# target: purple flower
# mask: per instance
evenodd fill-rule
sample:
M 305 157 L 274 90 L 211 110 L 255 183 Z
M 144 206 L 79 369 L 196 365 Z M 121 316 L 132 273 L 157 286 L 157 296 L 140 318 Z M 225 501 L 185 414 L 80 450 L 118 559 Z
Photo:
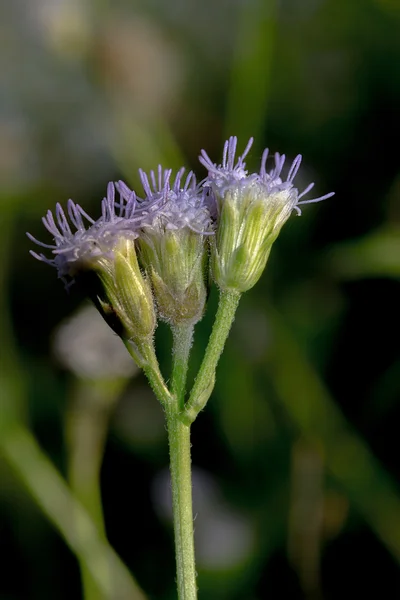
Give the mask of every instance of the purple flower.
M 325 199 L 331 197 L 333 192 L 314 199 L 299 201 L 314 187 L 312 182 L 301 194 L 293 183 L 300 167 L 302 158 L 299 154 L 293 162 L 286 177 L 282 175 L 285 159 L 285 155 L 275 154 L 275 166 L 267 172 L 266 164 L 268 156 L 268 148 L 263 152 L 260 173 L 248 173 L 245 160 L 254 139 L 250 139 L 242 155 L 236 159 L 237 137 L 232 137 L 224 143 L 222 164 L 214 164 L 203 149 L 199 159 L 209 172 L 202 186 L 209 191 L 210 210 L 216 222 L 216 236 L 212 242 L 211 261 L 213 277 L 221 289 L 242 293 L 248 290 L 257 282 L 265 267 L 273 243 L 293 210 L 301 214 L 300 205 Z
M 253 138 L 250 139 L 242 155 L 235 161 L 237 145 L 237 138 L 233 136 L 226 141 L 224 145 L 222 164 L 218 165 L 212 162 L 205 150 L 202 150 L 199 160 L 208 171 L 208 175 L 203 184 L 207 188 L 211 188 L 217 197 L 223 197 L 228 190 L 232 190 L 255 184 L 264 187 L 265 202 L 274 202 L 273 196 L 283 191 L 290 211 L 294 209 L 300 216 L 301 212 L 299 205 L 321 201 L 334 195 L 334 191 L 314 199 L 298 201 L 315 187 L 311 182 L 301 194 L 293 183 L 302 162 L 302 157 L 300 153 L 294 160 L 285 179 L 281 178 L 286 157 L 278 153 L 274 154 L 275 166 L 268 172 L 266 166 L 269 150 L 265 149 L 262 156 L 260 173 L 247 174 L 245 158 L 249 152 L 253 142 Z
M 206 192 L 201 185 L 197 185 L 194 174 L 190 172 L 184 177 L 183 167 L 172 179 L 172 170 L 159 166 L 157 172 L 151 171 L 149 175 L 140 170 L 140 177 L 144 192 L 144 199 L 138 200 L 134 217 L 136 226 L 140 232 L 137 242 L 141 264 L 150 278 L 158 309 L 159 317 L 174 326 L 183 323 L 196 323 L 203 315 L 207 295 L 206 282 L 207 253 L 206 234 L 213 234 L 213 224 L 206 200 Z M 131 193 L 130 189 L 122 182 L 118 182 L 117 187 L 123 198 L 128 198 Z
M 27 232 L 27 236 L 36 244 L 51 251 L 55 258 L 48 258 L 43 253 L 29 252 L 37 259 L 57 268 L 59 277 L 65 280 L 66 276 L 72 278 L 80 269 L 89 267 L 103 257 L 112 258 L 113 250 L 117 240 L 122 236 L 134 239 L 139 235 L 132 225 L 134 221 L 133 216 L 135 212 L 137 203 L 135 195 L 132 191 L 127 199 L 122 197 L 116 203 L 114 185 L 109 182 L 107 190 L 107 197 L 102 200 L 102 215 L 96 222 L 77 204 L 70 199 L 67 204 L 67 214 L 58 202 L 56 206 L 55 215 L 49 210 L 42 220 L 45 227 L 53 237 L 54 243 L 50 244 L 41 242 Z
M 148 232 L 152 229 L 154 233 L 161 234 L 167 230 L 178 230 L 186 228 L 200 234 L 212 233 L 211 228 L 212 224 L 207 204 L 205 191 L 197 183 L 193 172 L 189 172 L 183 182 L 184 168 L 180 168 L 171 184 L 172 169 L 164 169 L 159 165 L 157 172 L 151 171 L 149 175 L 140 169 L 139 173 L 145 196 L 144 199 L 137 198 L 135 217 L 135 226 Z M 129 199 L 132 192 L 124 182 L 120 181 L 115 185 L 124 199 Z

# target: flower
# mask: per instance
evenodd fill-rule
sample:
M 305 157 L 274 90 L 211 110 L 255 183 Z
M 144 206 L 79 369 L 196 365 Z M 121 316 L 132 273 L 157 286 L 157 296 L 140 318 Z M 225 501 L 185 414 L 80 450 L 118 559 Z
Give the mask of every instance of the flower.
M 80 206 L 69 199 L 67 205 L 67 216 L 60 203 L 56 204 L 55 215 L 49 210 L 42 220 L 43 224 L 53 237 L 54 244 L 43 243 L 27 233 L 28 238 L 36 244 L 51 251 L 55 258 L 47 258 L 43 253 L 39 254 L 31 250 L 30 254 L 39 260 L 57 268 L 59 277 L 67 283 L 82 271 L 89 270 L 104 260 L 112 260 L 114 247 L 123 230 L 125 236 L 133 240 L 139 235 L 134 229 L 126 229 L 127 219 L 132 219 L 136 206 L 136 195 L 132 192 L 126 201 L 121 197 L 120 202 L 116 204 L 114 184 L 110 183 L 107 189 L 107 197 L 102 200 L 102 216 L 95 222 Z M 75 233 L 71 228 L 70 222 L 76 230 Z M 90 226 L 86 225 L 84 219 L 88 222 Z M 115 210 L 119 207 L 118 214 Z
M 145 194 L 145 199 L 138 202 L 137 217 L 141 228 L 150 231 L 161 234 L 168 230 L 181 230 L 187 228 L 197 233 L 202 234 L 211 232 L 211 220 L 202 189 L 196 183 L 196 179 L 193 172 L 189 172 L 182 186 L 182 178 L 186 168 L 181 168 L 176 174 L 173 184 L 171 184 L 172 169 L 163 170 L 160 164 L 157 173 L 151 171 L 149 177 L 143 170 L 139 170 L 140 178 Z M 130 189 L 121 183 L 120 191 L 124 190 L 123 198 L 129 198 Z
M 143 340 L 151 338 L 154 332 L 156 321 L 151 289 L 138 264 L 135 247 L 135 241 L 138 236 L 134 215 L 138 199 L 132 191 L 127 199 L 122 197 L 116 202 L 114 185 L 110 183 L 107 189 L 107 197 L 102 200 L 102 215 L 96 222 L 88 216 L 80 206 L 69 200 L 67 205 L 70 224 L 60 204 L 56 205 L 56 222 L 50 210 L 43 219 L 44 225 L 53 236 L 55 244 L 44 244 L 28 233 L 28 237 L 37 244 L 51 250 L 55 257 L 49 258 L 42 254 L 30 252 L 35 258 L 57 268 L 59 276 L 68 284 L 77 280 L 92 300 L 106 321 L 122 338 L 132 340 L 138 346 Z M 89 228 L 84 225 L 83 216 L 89 223 Z M 76 231 L 72 231 L 70 223 L 75 227 Z
M 207 293 L 205 275 L 207 257 L 205 236 L 213 234 L 211 217 L 206 202 L 206 197 L 202 187 L 197 185 L 194 174 L 190 171 L 183 183 L 184 168 L 180 169 L 171 184 L 172 169 L 163 170 L 160 164 L 157 173 L 151 171 L 149 176 L 140 169 L 139 173 L 145 194 L 145 198 L 137 203 L 135 222 L 140 232 L 137 242 L 139 249 L 140 260 L 151 279 L 160 317 L 172 325 L 184 323 L 196 323 L 203 315 Z M 132 192 L 121 180 L 116 186 L 123 198 L 127 199 Z
M 222 164 L 216 165 L 203 149 L 199 159 L 209 172 L 203 183 L 204 189 L 208 189 L 211 210 L 216 216 L 216 235 L 212 245 L 211 263 L 214 279 L 221 289 L 243 292 L 253 287 L 260 277 L 265 267 L 271 248 L 283 225 L 294 209 L 300 216 L 301 212 L 299 205 L 323 200 L 332 196 L 333 192 L 311 200 L 299 200 L 311 190 L 314 184 L 309 184 L 301 194 L 293 183 L 300 167 L 302 158 L 299 154 L 293 162 L 285 179 L 281 176 L 285 161 L 285 155 L 275 154 L 275 167 L 267 172 L 266 165 L 269 152 L 267 148 L 263 153 L 260 172 L 249 174 L 244 160 L 252 146 L 253 138 L 250 139 L 242 155 L 235 161 L 237 138 L 232 136 L 224 145 Z

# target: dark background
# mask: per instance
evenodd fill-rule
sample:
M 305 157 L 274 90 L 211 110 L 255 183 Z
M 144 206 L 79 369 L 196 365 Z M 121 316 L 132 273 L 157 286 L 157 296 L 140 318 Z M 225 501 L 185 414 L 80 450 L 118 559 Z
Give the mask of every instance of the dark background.
M 247 164 L 257 170 L 263 147 L 286 154 L 290 161 L 300 152 L 304 162 L 296 182 L 300 189 L 315 180 L 316 196 L 335 190 L 333 199 L 305 207 L 301 218 L 292 215 L 274 246 L 265 274 L 255 288 L 244 296 L 219 369 L 214 395 L 192 428 L 199 599 L 255 600 L 280 597 L 330 600 L 358 596 L 393 597 L 400 593 L 399 317 L 400 231 L 399 109 L 400 99 L 399 0 L 321 0 L 151 1 L 5 0 L 0 3 L 1 85 L 0 116 L 1 371 L 0 382 L 0 523 L 1 563 L 0 599 L 81 598 L 78 562 L 35 495 L 35 485 L 46 492 L 39 474 L 30 488 L 10 453 L 15 427 L 40 447 L 65 477 L 68 473 L 67 414 L 79 397 L 92 394 L 103 377 L 82 375 L 54 354 L 54 332 L 83 302 L 76 290 L 66 293 L 55 271 L 31 258 L 25 231 L 49 242 L 40 220 L 47 210 L 71 197 L 97 219 L 108 181 L 122 178 L 135 186 L 138 168 L 187 166 L 203 176 L 197 157 L 202 147 L 219 162 L 225 137 L 238 134 L 240 150 L 252 135 L 256 140 Z M 131 571 L 149 599 L 176 598 L 173 541 L 168 505 L 167 444 L 161 410 L 138 372 L 130 381 L 114 387 L 101 479 L 107 538 Z M 213 289 L 205 319 L 197 326 L 191 378 L 208 338 L 218 297 Z M 167 327 L 159 326 L 157 340 L 163 372 L 168 376 L 171 340 Z

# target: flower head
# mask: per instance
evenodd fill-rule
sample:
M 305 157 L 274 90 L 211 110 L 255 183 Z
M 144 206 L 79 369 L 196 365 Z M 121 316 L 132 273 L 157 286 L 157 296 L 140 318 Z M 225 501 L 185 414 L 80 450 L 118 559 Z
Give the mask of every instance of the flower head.
M 140 169 L 139 173 L 145 195 L 144 199 L 137 198 L 134 219 L 136 227 L 161 234 L 168 230 L 180 230 L 187 228 L 198 233 L 203 234 L 212 232 L 212 225 L 203 190 L 196 183 L 196 179 L 193 172 L 189 172 L 184 181 L 182 181 L 185 169 L 181 167 L 171 184 L 172 169 L 164 169 L 159 165 L 157 172 L 151 171 L 149 175 Z M 129 201 L 132 191 L 120 180 L 116 185 L 123 199 Z
M 56 204 L 56 221 L 50 210 L 43 219 L 44 224 L 55 240 L 53 244 L 43 244 L 27 233 L 29 238 L 39 245 L 50 250 L 55 258 L 48 258 L 44 255 L 31 252 L 34 257 L 58 269 L 59 275 L 66 283 L 77 278 L 107 322 L 121 337 L 137 341 L 152 337 L 155 327 L 155 314 L 150 286 L 141 271 L 136 256 L 135 243 L 138 233 L 134 226 L 137 201 L 135 194 L 131 192 L 128 198 L 121 197 L 116 203 L 114 185 L 110 183 L 107 189 L 107 195 L 102 202 L 102 215 L 96 222 L 88 216 L 80 206 L 69 200 L 67 205 L 69 221 L 60 204 Z M 90 225 L 85 224 L 83 217 Z
M 264 185 L 266 194 L 270 196 L 285 191 L 290 205 L 291 210 L 295 210 L 300 216 L 301 210 L 298 205 L 322 201 L 334 195 L 334 191 L 314 199 L 299 201 L 303 196 L 309 193 L 315 184 L 311 182 L 301 194 L 294 186 L 293 182 L 299 170 L 302 160 L 302 155 L 297 155 L 292 164 L 285 180 L 282 179 L 282 172 L 286 159 L 285 155 L 274 153 L 275 165 L 269 172 L 266 168 L 266 163 L 269 156 L 269 148 L 265 149 L 262 156 L 260 173 L 249 174 L 244 160 L 248 154 L 253 143 L 253 138 L 250 139 L 242 155 L 238 157 L 235 164 L 237 144 L 237 138 L 233 135 L 224 144 L 222 164 L 218 165 L 212 162 L 205 150 L 202 150 L 199 159 L 200 163 L 208 170 L 208 175 L 204 182 L 204 187 L 212 189 L 218 197 L 223 197 L 225 193 L 235 187 L 241 187 L 256 183 Z
M 237 160 L 235 165 L 235 159 L 237 144 L 237 137 L 232 137 L 224 144 L 222 164 L 218 165 L 213 163 L 203 148 L 199 160 L 208 171 L 208 176 L 204 183 L 205 187 L 211 187 L 215 186 L 222 193 L 231 186 L 236 184 L 241 181 L 248 180 L 248 173 L 244 160 L 251 148 L 253 142 L 253 138 L 250 139 L 242 155 Z
M 207 258 L 205 236 L 213 234 L 213 224 L 207 204 L 205 191 L 196 182 L 195 175 L 191 172 L 183 179 L 184 169 L 180 169 L 173 179 L 171 169 L 163 169 L 159 166 L 157 172 L 151 171 L 149 175 L 141 170 L 139 172 L 145 196 L 142 200 L 138 200 L 134 217 L 136 226 L 140 232 L 137 242 L 140 250 L 140 259 L 151 279 L 161 318 L 172 324 L 198 321 L 203 314 L 206 297 L 205 274 L 205 265 Z M 117 187 L 123 197 L 127 199 L 132 191 L 122 182 L 118 182 Z
M 275 166 L 267 172 L 266 164 L 269 152 L 267 148 L 263 153 L 260 172 L 249 174 L 244 160 L 250 149 L 254 139 L 250 139 L 242 155 L 236 160 L 237 137 L 231 137 L 224 145 L 222 164 L 218 165 L 212 162 L 206 152 L 202 150 L 199 160 L 208 169 L 208 177 L 203 181 L 204 188 L 209 190 L 209 201 L 213 205 L 217 223 L 215 240 L 212 253 L 212 264 L 214 277 L 220 288 L 236 290 L 242 292 L 251 288 L 257 281 L 263 271 L 273 243 L 279 233 L 281 228 L 294 209 L 300 216 L 301 212 L 299 205 L 319 201 L 331 197 L 333 192 L 314 199 L 299 201 L 314 187 L 313 182 L 300 194 L 293 182 L 301 163 L 302 158 L 299 154 L 293 162 L 286 177 L 282 175 L 286 155 L 275 154 Z
M 77 204 L 69 199 L 67 205 L 67 214 L 59 203 L 57 203 L 54 216 L 50 209 L 42 220 L 45 227 L 53 237 L 54 244 L 47 244 L 39 241 L 28 232 L 27 235 L 31 241 L 44 248 L 51 250 L 55 258 L 48 258 L 43 254 L 29 251 L 35 258 L 57 268 L 59 277 L 67 281 L 80 272 L 94 268 L 101 259 L 112 260 L 115 244 L 122 234 L 130 239 L 134 240 L 139 234 L 132 228 L 127 228 L 127 218 L 131 222 L 136 206 L 136 196 L 132 191 L 128 199 L 121 197 L 120 202 L 116 203 L 114 185 L 110 183 L 107 189 L 107 195 L 102 201 L 102 215 L 96 222 Z

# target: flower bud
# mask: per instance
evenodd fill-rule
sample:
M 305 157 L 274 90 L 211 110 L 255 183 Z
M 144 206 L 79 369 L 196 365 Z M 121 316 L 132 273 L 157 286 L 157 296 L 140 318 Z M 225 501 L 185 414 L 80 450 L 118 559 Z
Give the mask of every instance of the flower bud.
M 122 322 L 132 338 L 138 340 L 152 337 L 156 326 L 156 318 L 150 285 L 141 271 L 137 259 L 134 241 L 122 238 L 114 251 L 114 283 L 110 298 L 114 296 L 114 307 Z M 107 285 L 104 286 L 107 294 Z
M 222 289 L 244 292 L 253 287 L 260 277 L 264 269 L 273 243 L 278 235 L 281 228 L 290 215 L 291 209 L 284 192 L 280 192 L 267 198 L 262 187 L 255 182 L 245 186 L 240 186 L 235 190 L 228 190 L 225 194 L 221 207 L 220 219 L 215 238 L 212 242 L 211 262 L 213 275 L 218 286 Z
M 55 257 L 49 260 L 42 254 L 31 253 L 37 258 L 57 268 L 59 275 L 69 286 L 75 280 L 93 301 L 104 318 L 116 333 L 125 340 L 133 340 L 137 345 L 153 336 L 156 324 L 154 305 L 150 285 L 140 269 L 136 255 L 135 240 L 138 236 L 130 217 L 134 210 L 135 197 L 132 193 L 126 202 L 121 198 L 119 204 L 119 214 L 116 214 L 115 190 L 113 184 L 109 184 L 107 196 L 102 203 L 102 216 L 98 221 L 94 221 L 76 204 L 69 200 L 68 207 L 69 222 L 60 204 L 56 208 L 56 221 L 49 210 L 43 222 L 54 238 L 54 244 L 44 244 L 29 236 L 36 243 L 52 250 Z M 84 226 L 83 217 L 91 223 L 89 227 Z M 75 233 L 71 230 L 70 223 L 77 229 Z
M 203 150 L 199 161 L 208 169 L 208 176 L 203 185 L 209 189 L 209 199 L 214 205 L 214 212 L 217 221 L 215 238 L 211 242 L 211 263 L 214 280 L 221 289 L 240 292 L 245 292 L 255 285 L 264 270 L 273 243 L 293 210 L 301 214 L 300 204 L 320 201 L 333 195 L 331 193 L 316 199 L 299 202 L 300 198 L 311 190 L 314 184 L 310 184 L 301 194 L 294 186 L 293 182 L 301 163 L 301 155 L 297 156 L 290 169 L 286 180 L 282 181 L 281 174 L 285 161 L 285 157 L 275 153 L 275 167 L 267 173 L 266 164 L 268 156 L 268 148 L 263 153 L 260 173 L 248 174 L 244 160 L 252 144 L 251 138 L 244 152 L 235 163 L 237 139 L 232 137 L 225 143 L 222 164 L 217 166 Z
M 207 294 L 205 282 L 205 265 L 207 257 L 203 236 L 187 228 L 178 230 L 166 230 L 163 235 L 158 238 L 150 233 L 143 233 L 140 237 L 139 242 L 140 254 L 142 262 L 150 276 L 160 316 L 163 320 L 171 324 L 196 323 L 202 318 L 204 310 Z
M 170 184 L 171 171 L 159 167 L 157 180 L 154 172 L 150 172 L 150 179 L 141 170 L 140 174 L 146 197 L 141 203 L 135 216 L 140 231 L 138 239 L 139 256 L 141 263 L 150 277 L 157 305 L 159 317 L 173 326 L 181 324 L 194 324 L 202 318 L 207 295 L 205 279 L 207 259 L 206 235 L 211 233 L 211 218 L 208 208 L 205 204 L 204 195 L 198 187 L 192 172 L 187 176 L 185 184 L 181 187 L 182 169 L 176 176 L 174 183 Z M 120 181 L 118 186 L 121 193 L 126 197 L 132 192 Z

